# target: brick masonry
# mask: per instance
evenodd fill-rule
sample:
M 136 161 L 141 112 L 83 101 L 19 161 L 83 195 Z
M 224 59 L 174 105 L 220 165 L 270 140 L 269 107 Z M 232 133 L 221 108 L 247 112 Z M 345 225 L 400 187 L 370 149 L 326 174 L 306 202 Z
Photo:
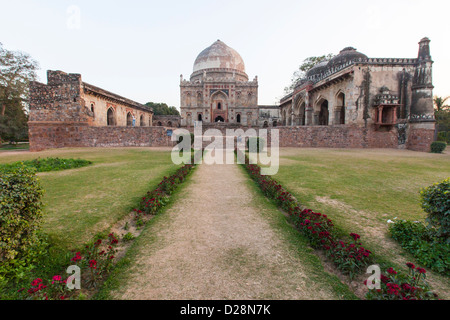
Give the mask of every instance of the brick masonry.
M 149 147 L 172 146 L 173 144 L 167 134 L 167 129 L 163 127 L 94 127 L 86 124 L 74 123 L 50 123 L 29 123 L 30 147 L 30 151 L 39 151 L 50 148 L 79 147 Z

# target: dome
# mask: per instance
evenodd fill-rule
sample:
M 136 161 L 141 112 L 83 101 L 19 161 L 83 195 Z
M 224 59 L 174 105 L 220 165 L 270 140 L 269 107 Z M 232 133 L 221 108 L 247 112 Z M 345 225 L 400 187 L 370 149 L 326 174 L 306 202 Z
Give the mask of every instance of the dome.
M 217 69 L 232 69 L 240 72 L 245 73 L 245 67 L 244 62 L 239 53 L 225 44 L 224 42 L 218 40 L 210 46 L 202 51 L 198 56 L 195 61 L 193 69 L 194 73 L 201 70 L 210 69 L 214 68 Z
M 306 77 L 311 77 L 315 75 L 318 75 L 322 73 L 327 69 L 329 61 L 327 60 L 325 60 L 320 62 L 315 65 L 307 72 Z
M 347 47 L 340 51 L 340 53 L 331 59 L 328 64 L 328 67 L 334 67 L 356 59 L 366 59 L 368 58 L 365 54 L 358 52 L 355 48 L 351 47 Z

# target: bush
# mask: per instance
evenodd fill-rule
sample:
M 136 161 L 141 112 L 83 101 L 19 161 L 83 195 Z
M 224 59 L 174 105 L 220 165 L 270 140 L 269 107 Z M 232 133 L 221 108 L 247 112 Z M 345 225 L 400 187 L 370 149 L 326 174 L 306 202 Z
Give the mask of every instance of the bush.
M 247 141 L 247 148 L 249 152 L 259 152 L 263 151 L 265 144 L 265 140 L 259 137 L 249 137 Z M 256 145 L 256 149 L 255 151 L 255 147 Z
M 31 270 L 38 257 L 43 253 L 45 246 L 45 242 L 40 238 L 38 233 L 43 215 L 41 199 L 43 195 L 43 190 L 35 175 L 35 169 L 30 168 L 22 165 L 0 171 L 0 279 L 6 276 L 9 278 L 23 278 L 29 270 Z
M 397 221 L 389 226 L 389 231 L 392 237 L 399 242 L 402 247 L 409 252 L 414 255 L 418 262 L 427 267 L 440 273 L 448 275 L 450 274 L 450 244 L 446 243 L 443 243 L 437 235 L 435 229 L 427 227 L 424 223 L 401 220 L 402 221 Z
M 428 213 L 427 220 L 430 226 L 436 228 L 437 232 L 437 236 L 443 238 L 444 241 L 449 241 L 450 229 L 450 177 L 440 183 L 437 183 L 420 191 L 421 199 L 421 205 L 425 212 Z
M 435 141 L 431 143 L 431 152 L 434 153 L 442 153 L 445 149 L 447 145 L 446 142 L 440 141 Z

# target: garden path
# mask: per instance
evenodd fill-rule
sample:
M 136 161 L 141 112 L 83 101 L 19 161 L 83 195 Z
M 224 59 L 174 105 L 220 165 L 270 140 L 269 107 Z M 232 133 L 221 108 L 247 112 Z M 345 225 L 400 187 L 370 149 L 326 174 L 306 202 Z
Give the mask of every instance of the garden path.
M 248 184 L 249 178 L 238 165 L 200 164 L 188 182 L 179 193 L 175 202 L 157 221 L 148 227 L 138 240 L 138 252 L 132 265 L 124 277 L 124 283 L 111 295 L 118 299 L 294 299 L 337 299 L 330 288 L 309 277 L 311 267 L 305 263 L 293 246 L 286 242 L 261 214 L 261 201 Z

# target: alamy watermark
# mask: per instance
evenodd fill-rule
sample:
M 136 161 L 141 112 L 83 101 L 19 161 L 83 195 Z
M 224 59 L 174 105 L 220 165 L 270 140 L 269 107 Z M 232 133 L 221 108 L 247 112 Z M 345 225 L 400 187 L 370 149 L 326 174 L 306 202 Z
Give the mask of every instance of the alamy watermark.
M 171 157 L 174 164 L 191 164 L 191 159 L 190 155 L 192 146 L 195 151 L 201 151 L 205 141 L 210 143 L 203 149 L 204 155 L 208 154 L 208 156 L 195 158 L 194 163 L 199 164 L 203 163 L 208 164 L 234 164 L 236 158 L 233 152 L 237 148 L 237 164 L 245 164 L 245 152 L 248 143 L 250 164 L 261 164 L 261 175 L 274 175 L 278 172 L 279 166 L 279 129 L 270 129 L 270 135 L 267 129 L 259 129 L 258 132 L 253 128 L 248 128 L 245 132 L 242 128 L 236 129 L 226 129 L 226 133 L 224 136 L 220 130 L 213 128 L 206 130 L 203 134 L 201 121 L 194 127 L 194 142 L 192 143 L 190 131 L 186 129 L 175 129 L 170 140 L 177 141 L 178 137 L 183 136 L 183 138 L 172 150 Z M 269 142 L 268 137 L 270 136 L 270 147 L 263 148 L 258 144 L 258 140 L 266 146 Z
M 67 268 L 66 272 L 71 275 L 68 277 L 66 285 L 68 289 L 73 290 L 73 289 L 77 289 L 77 290 L 81 289 L 81 268 L 76 265 L 72 265 Z
M 366 280 L 366 285 L 369 290 L 376 289 L 381 289 L 381 270 L 379 266 L 377 265 L 372 265 L 370 266 L 369 266 L 366 272 L 366 273 L 373 274 Z

